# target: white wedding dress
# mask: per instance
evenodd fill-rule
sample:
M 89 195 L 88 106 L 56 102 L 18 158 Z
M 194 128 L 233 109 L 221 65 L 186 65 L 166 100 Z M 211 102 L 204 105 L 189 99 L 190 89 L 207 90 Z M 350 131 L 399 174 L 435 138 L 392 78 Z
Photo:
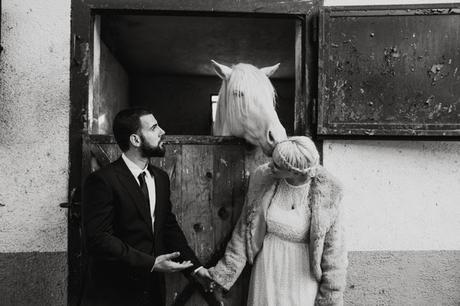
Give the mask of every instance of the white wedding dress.
M 267 233 L 264 239 L 263 246 L 256 259 L 252 271 L 249 292 L 248 305 L 255 306 L 313 306 L 318 289 L 318 283 L 310 271 L 309 249 L 307 241 L 309 232 L 311 212 L 308 199 L 309 183 L 299 186 L 293 186 L 281 179 L 267 213 Z

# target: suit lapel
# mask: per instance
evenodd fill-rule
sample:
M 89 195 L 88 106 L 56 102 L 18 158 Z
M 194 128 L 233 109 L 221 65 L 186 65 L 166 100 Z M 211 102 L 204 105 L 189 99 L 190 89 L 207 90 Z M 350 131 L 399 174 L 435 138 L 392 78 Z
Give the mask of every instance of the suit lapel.
M 132 199 L 137 209 L 145 222 L 151 226 L 152 222 L 150 214 L 150 209 L 149 205 L 145 199 L 141 189 L 140 188 L 138 183 L 126 165 L 122 158 L 119 158 L 115 163 L 116 168 L 117 172 L 117 176 L 121 183 L 123 187 Z

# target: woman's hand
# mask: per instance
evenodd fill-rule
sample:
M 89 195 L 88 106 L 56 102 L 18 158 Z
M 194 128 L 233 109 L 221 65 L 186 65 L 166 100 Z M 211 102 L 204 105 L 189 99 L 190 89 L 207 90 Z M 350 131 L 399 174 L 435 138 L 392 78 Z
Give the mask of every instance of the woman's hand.
M 202 267 L 200 267 L 193 276 L 194 276 L 197 281 L 201 284 L 206 292 L 213 292 L 213 291 L 216 286 L 216 284 L 209 273 L 209 272 L 206 268 Z

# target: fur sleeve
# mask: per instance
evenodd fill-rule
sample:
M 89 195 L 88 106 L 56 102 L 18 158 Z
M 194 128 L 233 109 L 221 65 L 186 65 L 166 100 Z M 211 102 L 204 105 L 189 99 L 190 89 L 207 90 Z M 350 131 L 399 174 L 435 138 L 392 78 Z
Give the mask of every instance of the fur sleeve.
M 324 247 L 321 262 L 322 275 L 315 305 L 320 306 L 343 306 L 343 294 L 346 284 L 346 272 L 348 264 L 347 253 L 345 242 L 345 238 L 342 205 L 338 204 L 337 215 L 332 225 L 326 234 L 324 243 Z M 338 202 L 341 198 L 341 194 L 338 199 Z

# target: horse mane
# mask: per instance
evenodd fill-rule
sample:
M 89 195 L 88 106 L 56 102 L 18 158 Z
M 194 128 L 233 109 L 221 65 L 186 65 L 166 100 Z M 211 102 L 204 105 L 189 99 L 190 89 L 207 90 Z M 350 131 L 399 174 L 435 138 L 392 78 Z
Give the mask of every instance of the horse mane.
M 263 106 L 252 102 L 257 101 L 264 103 L 272 103 L 266 107 L 276 107 L 276 92 L 268 77 L 259 69 L 249 64 L 240 63 L 232 67 L 232 71 L 229 80 L 224 80 L 219 91 L 219 99 L 217 103 L 217 111 L 213 134 L 218 135 L 223 133 L 225 134 L 231 131 L 234 133 L 241 129 L 241 125 L 248 118 L 247 114 L 251 112 L 257 112 L 259 109 L 252 109 Z

